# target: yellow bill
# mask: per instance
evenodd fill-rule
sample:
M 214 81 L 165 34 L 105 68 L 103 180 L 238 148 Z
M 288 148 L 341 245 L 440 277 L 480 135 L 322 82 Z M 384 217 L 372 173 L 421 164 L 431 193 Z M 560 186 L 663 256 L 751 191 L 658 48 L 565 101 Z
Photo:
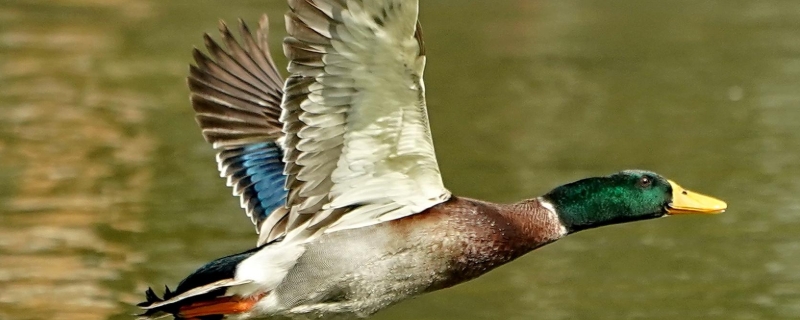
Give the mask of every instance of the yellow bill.
M 728 206 L 725 202 L 715 198 L 697 193 L 692 192 L 684 189 L 673 181 L 668 180 L 672 187 L 672 201 L 668 206 L 667 213 L 671 215 L 676 214 L 716 214 L 724 212 Z

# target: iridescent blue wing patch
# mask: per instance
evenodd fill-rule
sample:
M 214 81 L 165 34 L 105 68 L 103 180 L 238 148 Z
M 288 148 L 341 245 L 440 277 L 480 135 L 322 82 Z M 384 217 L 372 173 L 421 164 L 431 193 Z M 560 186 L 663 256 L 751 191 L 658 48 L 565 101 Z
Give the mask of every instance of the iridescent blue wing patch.
M 282 161 L 283 153 L 275 142 L 253 143 L 242 147 L 225 150 L 218 154 L 217 159 L 221 176 L 227 177 L 227 185 L 233 188 L 233 194 L 240 197 L 241 206 L 258 227 L 271 213 L 285 204 L 287 190 L 284 188 L 286 177 L 283 173 L 284 165 Z

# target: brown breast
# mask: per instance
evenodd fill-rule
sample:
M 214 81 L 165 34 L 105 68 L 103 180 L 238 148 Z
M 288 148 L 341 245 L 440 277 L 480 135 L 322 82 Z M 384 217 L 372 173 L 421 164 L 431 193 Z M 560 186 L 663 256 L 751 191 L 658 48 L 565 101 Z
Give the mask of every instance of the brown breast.
M 414 242 L 420 241 L 431 248 L 431 259 L 439 259 L 445 272 L 441 281 L 437 281 L 426 291 L 432 291 L 448 287 L 477 277 L 534 249 L 563 237 L 563 228 L 556 216 L 540 205 L 536 199 L 528 200 L 514 204 L 497 204 L 453 196 L 452 198 L 423 212 L 393 222 L 393 226 L 400 236 Z

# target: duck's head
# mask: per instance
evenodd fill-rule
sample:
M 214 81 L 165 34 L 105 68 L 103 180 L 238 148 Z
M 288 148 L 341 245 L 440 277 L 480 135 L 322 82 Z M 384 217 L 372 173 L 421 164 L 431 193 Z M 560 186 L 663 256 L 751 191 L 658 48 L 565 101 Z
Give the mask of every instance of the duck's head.
M 718 199 L 689 191 L 684 189 L 674 182 L 652 172 L 636 170 L 629 170 L 603 177 L 588 178 L 557 187 L 542 198 L 552 205 L 560 219 L 569 232 L 573 232 L 606 225 L 660 217 L 668 215 L 685 214 L 714 214 L 724 212 L 727 207 L 726 203 Z

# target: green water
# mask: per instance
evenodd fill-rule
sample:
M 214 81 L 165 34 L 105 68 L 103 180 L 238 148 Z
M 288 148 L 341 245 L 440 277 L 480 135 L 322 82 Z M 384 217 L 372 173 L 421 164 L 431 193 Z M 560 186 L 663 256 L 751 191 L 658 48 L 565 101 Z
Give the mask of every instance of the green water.
M 719 216 L 679 217 L 590 230 L 539 250 L 470 283 L 408 301 L 380 313 L 375 319 L 800 319 L 800 49 L 800 1 L 529 0 L 461 1 L 429 0 L 421 5 L 429 61 L 426 76 L 430 116 L 439 160 L 446 184 L 456 194 L 501 202 L 539 195 L 559 184 L 590 175 L 601 175 L 627 168 L 654 169 L 688 188 L 728 200 L 729 212 Z M 1 0 L 0 13 L 0 319 L 128 319 L 147 285 L 173 284 L 207 260 L 251 247 L 256 242 L 253 229 L 215 170 L 212 150 L 201 138 L 188 103 L 185 79 L 192 46 L 202 46 L 201 33 L 216 32 L 217 19 L 255 21 L 265 11 L 273 17 L 272 47 L 279 57 L 284 1 L 254 1 L 62 0 Z

